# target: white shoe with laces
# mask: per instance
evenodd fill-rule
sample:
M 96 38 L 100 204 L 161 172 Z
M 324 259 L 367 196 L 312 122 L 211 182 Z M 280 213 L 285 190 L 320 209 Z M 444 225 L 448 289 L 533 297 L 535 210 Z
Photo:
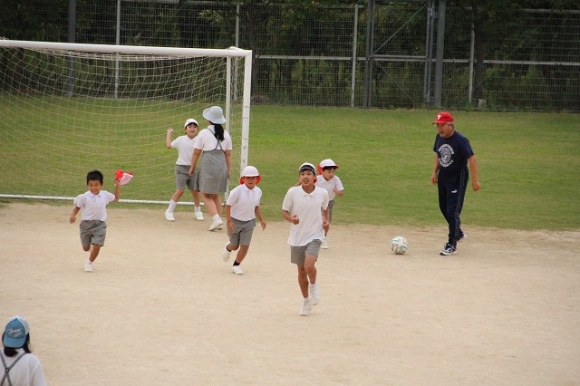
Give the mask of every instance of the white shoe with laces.
M 209 228 L 209 231 L 213 231 L 217 229 L 222 229 L 223 225 L 223 221 L 221 220 L 217 220 L 219 221 L 213 221 Z
M 303 301 L 300 312 L 300 316 L 308 316 L 311 314 L 312 306 L 309 298 L 305 298 Z
M 87 272 L 93 272 L 93 269 L 92 264 L 89 259 L 89 261 L 86 262 L 85 265 L 84 271 Z
M 243 270 L 242 270 L 240 265 L 236 265 L 232 266 L 232 272 L 237 275 L 243 275 Z
M 167 221 L 174 222 L 175 220 L 174 216 L 172 212 L 165 212 L 165 217 Z
M 204 220 L 203 213 L 201 212 L 195 212 L 195 216 L 197 221 L 202 221 Z

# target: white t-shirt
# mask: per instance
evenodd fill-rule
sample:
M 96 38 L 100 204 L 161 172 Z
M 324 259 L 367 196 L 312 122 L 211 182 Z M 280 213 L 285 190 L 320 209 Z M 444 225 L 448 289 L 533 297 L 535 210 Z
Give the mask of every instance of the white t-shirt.
M 12 385 L 41 386 L 46 386 L 46 382 L 42 366 L 38 358 L 34 354 L 28 353 L 18 360 L 18 362 L 9 370 L 9 375 Z M 8 357 L 4 355 L 2 347 L 0 355 L 2 355 L 7 366 L 11 366 L 18 357 L 18 356 L 25 351 L 22 349 L 17 349 L 17 355 L 13 357 Z M 0 381 L 4 375 L 4 369 L 0 360 L 0 367 L 2 367 L 0 377 Z M 4 385 L 9 385 L 8 381 L 4 380 Z
M 196 137 L 190 139 L 187 135 L 181 135 L 171 142 L 171 148 L 178 150 L 178 158 L 176 162 L 177 165 L 190 166 L 195 145 Z
M 329 198 L 328 193 L 325 189 L 317 187 L 309 194 L 305 192 L 301 186 L 297 186 L 289 189 L 285 196 L 282 207 L 283 210 L 287 211 L 292 215 L 297 215 L 299 220 L 299 224 L 291 224 L 290 235 L 287 242 L 292 246 L 302 246 L 306 245 L 315 239 L 323 240 L 324 236 L 324 230 L 322 227 L 322 210 L 328 209 Z
M 209 151 L 220 148 L 218 145 L 217 147 L 218 141 L 214 135 L 214 126 L 210 125 L 208 128 L 201 130 L 196 139 L 195 144 L 195 148 L 204 151 Z M 221 149 L 225 151 L 228 150 L 232 150 L 232 140 L 230 134 L 224 129 L 224 139 L 221 143 Z
M 98 195 L 95 195 L 89 191 L 77 196 L 74 200 L 74 205 L 83 210 L 82 211 L 82 220 L 95 220 L 106 221 L 107 217 L 106 207 L 111 202 L 115 200 L 115 195 L 105 190 L 101 190 Z
M 250 190 L 244 183 L 231 190 L 227 200 L 226 205 L 231 207 L 230 212 L 231 217 L 240 221 L 248 221 L 255 218 L 255 208 L 259 206 L 262 193 L 261 189 L 257 186 Z
M 341 191 L 345 190 L 339 177 L 335 176 L 329 180 L 326 180 L 323 175 L 318 175 L 315 184 L 317 186 L 323 188 L 327 190 L 329 195 L 329 200 L 334 200 L 335 196 L 334 189 Z

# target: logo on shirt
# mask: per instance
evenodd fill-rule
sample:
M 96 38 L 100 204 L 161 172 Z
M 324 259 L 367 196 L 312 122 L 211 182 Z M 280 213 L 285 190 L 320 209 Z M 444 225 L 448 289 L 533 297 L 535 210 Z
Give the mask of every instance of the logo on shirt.
M 439 149 L 439 161 L 441 166 L 444 167 L 449 167 L 453 162 L 452 157 L 454 153 L 453 148 L 449 145 L 447 144 L 443 144 Z

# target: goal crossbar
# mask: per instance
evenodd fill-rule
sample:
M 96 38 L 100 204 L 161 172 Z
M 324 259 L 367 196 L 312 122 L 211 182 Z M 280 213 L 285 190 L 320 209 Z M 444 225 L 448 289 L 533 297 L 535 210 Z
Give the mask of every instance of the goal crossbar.
M 73 58 L 85 57 L 117 63 L 114 69 L 114 78 L 118 76 L 119 61 L 167 61 L 186 59 L 223 58 L 228 72 L 223 73 L 224 95 L 217 100 L 215 96 L 204 99 L 195 99 L 196 94 L 195 90 L 187 98 L 187 103 L 192 102 L 196 109 L 214 104 L 223 106 L 226 119 L 225 129 L 229 131 L 232 125 L 232 118 L 235 113 L 235 127 L 238 142 L 234 144 L 240 159 L 232 166 L 233 180 L 248 163 L 250 112 L 250 97 L 252 66 L 252 51 L 234 47 L 222 49 L 167 47 L 46 42 L 12 40 L 0 38 L 0 58 L 3 51 L 8 52 L 15 49 Z M 7 129 L 17 120 L 13 111 L 21 112 L 20 104 L 10 109 L 11 100 L 22 104 L 29 103 L 21 99 L 39 94 L 36 90 L 21 85 L 19 89 L 12 91 L 3 88 L 4 100 L 10 103 L 4 103 L 4 112 L 0 106 L 0 119 L 4 113 L 10 118 L 0 125 Z M 63 200 L 72 198 L 67 191 L 64 195 L 56 189 L 54 193 L 35 192 L 26 188 L 22 191 L 16 186 L 16 192 L 0 188 L 0 197 L 10 198 Z M 140 203 L 165 203 L 169 201 L 146 197 L 134 199 L 128 198 L 121 201 Z M 28 162 L 25 154 L 20 161 L 11 155 L 6 164 L 10 166 Z M 43 99 L 40 114 L 44 108 L 53 108 L 50 102 L 46 103 Z M 175 117 L 182 120 L 183 108 L 175 113 Z M 45 94 L 44 97 L 61 99 L 57 94 Z M 117 97 L 117 80 L 115 79 L 115 97 Z M 171 64 L 168 71 L 172 71 L 177 65 Z M 193 110 L 193 115 L 200 114 L 201 110 Z M 188 82 L 197 84 L 193 78 L 189 78 Z M 45 76 L 41 69 L 37 71 L 40 76 Z M 166 102 L 159 102 L 169 104 L 179 96 Z M 64 124 L 69 124 L 67 118 L 63 117 Z M 70 73 L 72 77 L 76 76 L 73 69 Z M 80 95 L 93 98 L 91 94 Z M 150 72 L 144 72 L 144 76 L 148 76 Z M 150 97 L 146 96 L 144 100 L 149 101 Z M 91 115 L 96 113 L 90 109 Z M 69 62 L 72 67 L 75 62 Z M 35 83 L 33 78 L 29 83 Z M 133 112 L 136 117 L 139 112 Z M 33 156 L 40 156 L 38 152 Z M 163 87 L 155 84 L 154 87 Z M 155 127 L 161 125 L 157 122 Z M 50 65 L 55 65 L 53 60 Z M 184 201 L 185 205 L 191 204 Z M 74 120 L 79 119 L 75 115 Z

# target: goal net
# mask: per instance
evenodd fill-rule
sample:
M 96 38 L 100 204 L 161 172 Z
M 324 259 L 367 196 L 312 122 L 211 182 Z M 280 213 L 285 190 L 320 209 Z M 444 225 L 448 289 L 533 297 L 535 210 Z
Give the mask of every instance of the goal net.
M 251 51 L 234 48 L 220 50 L 206 49 L 34 42 L 0 40 L 0 197 L 69 200 L 86 190 L 86 173 L 96 168 L 105 174 L 104 189 L 112 191 L 115 169 L 134 173 L 133 181 L 122 192 L 122 201 L 142 203 L 167 203 L 175 190 L 174 167 L 178 152 L 165 146 L 167 127 L 174 127 L 173 138 L 185 134 L 183 127 L 188 118 L 197 119 L 202 130 L 208 123 L 202 116 L 202 110 L 216 104 L 223 108 L 227 121 L 225 126 L 233 138 L 231 188 L 238 184 L 240 170 L 247 165 L 249 132 L 251 65 Z M 191 195 L 183 197 L 182 203 L 190 202 Z

